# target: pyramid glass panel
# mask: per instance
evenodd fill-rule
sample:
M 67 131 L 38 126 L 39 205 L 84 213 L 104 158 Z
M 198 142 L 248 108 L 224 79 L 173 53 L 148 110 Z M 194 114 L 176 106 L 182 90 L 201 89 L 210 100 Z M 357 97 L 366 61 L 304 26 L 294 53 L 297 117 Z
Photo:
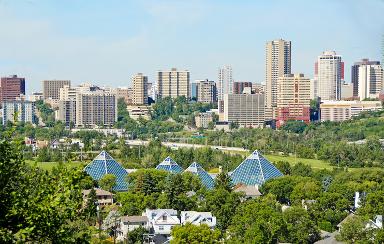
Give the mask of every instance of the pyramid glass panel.
M 266 159 L 256 150 L 249 156 L 232 172 L 231 176 L 233 184 L 237 185 L 237 184 L 241 183 L 247 185 L 262 185 L 266 181 L 272 178 L 275 178 L 283 175 L 277 168 Z
M 102 151 L 91 163 L 87 165 L 84 169 L 94 180 L 100 180 L 104 175 L 108 174 L 112 174 L 116 176 L 116 184 L 113 189 L 117 191 L 125 191 L 128 189 L 127 184 L 125 180 L 127 173 L 125 169 L 117 162 L 106 152 Z
M 214 186 L 214 181 L 212 177 L 201 167 L 198 163 L 194 162 L 184 171 L 189 172 L 190 172 L 198 176 L 201 180 L 202 184 L 206 186 L 208 189 L 212 189 Z
M 158 165 L 157 165 L 156 169 L 160 170 L 164 170 L 173 173 L 181 173 L 183 170 L 183 168 L 176 163 L 172 158 L 168 157 L 165 160 Z

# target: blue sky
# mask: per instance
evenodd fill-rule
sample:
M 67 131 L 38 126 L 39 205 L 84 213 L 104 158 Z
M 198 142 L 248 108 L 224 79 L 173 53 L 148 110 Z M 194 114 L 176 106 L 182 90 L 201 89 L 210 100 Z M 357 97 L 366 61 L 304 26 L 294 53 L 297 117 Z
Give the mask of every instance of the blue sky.
M 294 73 L 300 72 L 309 77 L 313 77 L 313 67 L 317 56 L 324 50 L 333 50 L 342 55 L 346 65 L 346 81 L 350 80 L 350 65 L 361 58 L 380 59 L 381 38 L 384 33 L 384 0 L 316 0 L 310 1 L 288 0 L 263 1 L 231 0 L 139 0 L 50 0 L 0 0 L 0 76 L 15 74 L 27 77 L 27 92 L 41 90 L 41 79 L 71 79 L 75 84 L 88 81 L 101 85 L 120 86 L 130 86 L 130 78 L 134 73 L 142 72 L 149 76 L 150 82 L 155 80 L 157 70 L 174 67 L 191 70 L 191 80 L 208 78 L 217 81 L 217 70 L 219 66 L 230 63 L 233 67 L 235 81 L 263 82 L 265 75 L 265 41 L 281 38 L 292 41 L 292 69 Z

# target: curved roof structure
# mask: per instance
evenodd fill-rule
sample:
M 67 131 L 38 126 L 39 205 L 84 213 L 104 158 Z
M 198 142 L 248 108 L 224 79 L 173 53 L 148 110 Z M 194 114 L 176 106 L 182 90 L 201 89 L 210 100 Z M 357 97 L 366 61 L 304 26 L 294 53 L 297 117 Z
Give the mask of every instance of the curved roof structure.
M 203 185 L 204 185 L 209 189 L 215 188 L 214 187 L 214 180 L 198 163 L 194 162 L 184 171 L 186 172 L 190 172 L 198 176 L 200 179 Z
M 173 159 L 168 156 L 165 160 L 158 165 L 157 165 L 156 169 L 160 170 L 164 170 L 173 173 L 181 173 L 183 170 L 183 168 L 176 163 Z
M 93 161 L 87 165 L 84 169 L 94 180 L 100 180 L 104 175 L 108 174 L 112 174 L 116 176 L 116 184 L 113 189 L 117 191 L 124 191 L 128 190 L 128 186 L 125 179 L 127 174 L 128 174 L 124 168 L 106 152 L 102 151 L 97 157 L 95 157 Z
M 256 150 L 252 154 L 247 157 L 231 174 L 232 182 L 236 185 L 240 183 L 247 185 L 261 185 L 269 179 L 279 177 L 283 175 L 275 166 L 266 159 Z

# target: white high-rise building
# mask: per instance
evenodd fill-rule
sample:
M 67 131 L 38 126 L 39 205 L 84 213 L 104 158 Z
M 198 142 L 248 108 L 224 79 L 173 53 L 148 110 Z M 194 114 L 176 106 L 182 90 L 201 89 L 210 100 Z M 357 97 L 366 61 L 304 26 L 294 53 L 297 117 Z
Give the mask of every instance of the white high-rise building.
M 313 93 L 313 97 L 319 97 L 323 100 L 341 100 L 341 85 L 344 78 L 344 64 L 340 55 L 337 55 L 335 51 L 325 51 L 322 55 L 318 56 L 318 59 L 315 65 L 315 73 Z
M 35 104 L 34 102 L 28 101 L 18 100 L 14 100 L 16 101 L 4 101 L 2 104 L 3 111 L 2 116 L 2 121 L 4 126 L 9 120 L 11 123 L 22 122 L 27 123 L 27 122 L 35 124 L 36 123 Z
M 185 96 L 188 100 L 190 97 L 190 72 L 186 70 L 184 71 L 179 71 L 175 68 L 172 68 L 171 71 L 158 71 L 158 92 L 159 98 L 169 97 L 174 98 L 181 96 Z
M 279 77 L 282 77 L 287 74 L 291 74 L 291 41 L 287 41 L 280 39 L 267 42 L 266 47 L 266 84 L 265 99 L 266 107 L 270 110 L 277 105 L 277 82 Z
M 361 101 L 367 98 L 377 98 L 379 95 L 383 87 L 383 69 L 379 61 L 369 61 L 369 59 L 364 59 L 360 62 L 356 62 L 352 67 L 352 81 L 354 88 L 354 97 L 358 97 Z
M 233 82 L 234 82 L 233 78 L 232 67 L 229 65 L 224 65 L 223 67 L 219 68 L 218 75 L 218 79 L 217 90 L 218 100 L 220 101 L 224 100 L 224 94 L 233 94 Z

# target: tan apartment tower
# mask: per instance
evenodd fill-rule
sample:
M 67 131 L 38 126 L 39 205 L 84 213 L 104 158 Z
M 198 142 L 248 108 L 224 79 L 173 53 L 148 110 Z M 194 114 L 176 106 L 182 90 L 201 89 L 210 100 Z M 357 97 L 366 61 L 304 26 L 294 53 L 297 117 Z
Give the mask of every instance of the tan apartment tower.
M 179 71 L 175 68 L 172 68 L 171 71 L 158 71 L 158 88 L 159 98 L 169 97 L 174 98 L 181 96 L 185 96 L 188 100 L 190 97 L 190 72 L 187 70 L 183 71 Z
M 148 77 L 143 75 L 142 73 L 138 73 L 132 77 L 133 91 L 133 104 L 138 105 L 144 105 L 148 104 Z
M 44 80 L 43 83 L 43 97 L 44 99 L 48 99 L 59 100 L 60 94 L 60 88 L 64 88 L 64 86 L 71 86 L 71 84 L 70 80 Z

